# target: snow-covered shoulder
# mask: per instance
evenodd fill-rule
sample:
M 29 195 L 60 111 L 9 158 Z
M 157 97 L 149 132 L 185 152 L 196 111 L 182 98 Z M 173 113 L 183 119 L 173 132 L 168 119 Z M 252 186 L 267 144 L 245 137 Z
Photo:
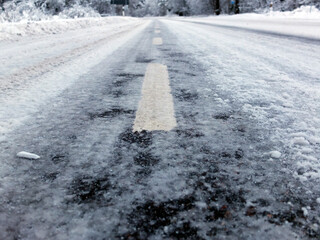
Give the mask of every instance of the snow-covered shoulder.
M 203 17 L 187 17 L 182 20 L 188 21 L 199 22 L 222 26 L 233 27 L 251 30 L 271 33 L 297 37 L 301 37 L 320 40 L 320 10 L 311 6 L 302 6 L 302 7 L 290 12 L 277 12 L 271 10 L 267 12 L 259 14 L 255 13 L 251 13 L 234 15 L 226 15 Z
M 92 17 L 88 18 L 68 19 L 54 18 L 49 20 L 37 21 L 6 22 L 0 23 L 0 40 L 15 40 L 20 38 L 24 36 L 30 36 L 48 34 L 56 34 L 65 32 L 75 30 L 94 27 L 101 27 L 112 24 L 125 24 L 134 22 L 139 21 L 135 18 L 127 17 L 104 17 L 106 18 L 98 17 Z

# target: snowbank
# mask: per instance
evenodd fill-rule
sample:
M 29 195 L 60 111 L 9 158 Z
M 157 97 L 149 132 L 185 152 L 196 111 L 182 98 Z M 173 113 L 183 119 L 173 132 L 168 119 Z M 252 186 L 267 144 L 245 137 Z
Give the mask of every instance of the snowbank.
M 279 11 L 271 11 L 265 14 L 266 16 L 277 17 L 291 18 L 310 19 L 320 19 L 320 10 L 313 6 L 301 6 L 301 7 L 292 11 L 281 12 Z
M 203 23 L 211 24 L 215 26 L 221 26 L 251 30 L 289 36 L 309 38 L 312 39 L 320 40 L 320 11 L 314 7 L 305 6 L 290 12 L 270 12 L 262 14 L 251 13 L 247 14 L 214 16 L 204 17 L 198 17 L 184 18 L 185 21 L 189 21 Z
M 23 1 L 21 2 L 9 1 L 4 3 L 3 8 L 4 9 L 0 8 L 0 23 L 5 22 L 17 22 L 23 20 L 27 20 L 36 21 L 45 20 L 50 18 L 50 16 L 44 13 L 41 9 L 36 7 L 33 1 Z
M 100 18 L 102 17 L 94 18 L 90 18 L 68 19 L 61 19 L 57 17 L 57 18 L 51 20 L 37 21 L 28 21 L 13 23 L 0 23 L 0 40 L 13 40 L 18 38 L 22 36 L 29 36 L 45 34 L 56 34 L 61 33 L 67 31 L 80 29 L 94 27 L 102 26 L 112 24 L 117 24 L 135 21 L 135 19 L 130 17 L 114 17 Z

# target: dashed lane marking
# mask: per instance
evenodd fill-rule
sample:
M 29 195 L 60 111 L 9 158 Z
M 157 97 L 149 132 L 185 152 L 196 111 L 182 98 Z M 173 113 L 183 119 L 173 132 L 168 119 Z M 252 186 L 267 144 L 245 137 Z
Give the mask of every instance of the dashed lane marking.
M 177 125 L 176 119 L 174 113 L 174 109 L 173 98 L 171 94 L 171 89 L 169 83 L 169 77 L 168 73 L 167 66 L 161 64 L 155 63 L 148 64 L 142 88 L 142 97 L 139 103 L 138 109 L 136 113 L 136 117 L 134 122 L 133 131 L 138 131 L 139 132 L 143 130 L 152 131 L 158 130 L 169 131 L 176 127 Z
M 163 43 L 163 42 L 162 38 L 158 37 L 157 38 L 153 38 L 153 45 L 162 45 Z
M 161 33 L 161 31 L 156 29 L 155 32 L 157 34 Z

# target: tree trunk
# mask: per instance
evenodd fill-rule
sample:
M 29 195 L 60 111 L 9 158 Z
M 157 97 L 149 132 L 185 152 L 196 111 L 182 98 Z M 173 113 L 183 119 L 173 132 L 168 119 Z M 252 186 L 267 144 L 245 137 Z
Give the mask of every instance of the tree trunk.
M 235 14 L 239 14 L 240 12 L 239 4 L 239 0 L 235 0 Z
M 213 8 L 214 13 L 217 15 L 221 14 L 220 13 L 220 0 L 212 0 L 210 1 Z

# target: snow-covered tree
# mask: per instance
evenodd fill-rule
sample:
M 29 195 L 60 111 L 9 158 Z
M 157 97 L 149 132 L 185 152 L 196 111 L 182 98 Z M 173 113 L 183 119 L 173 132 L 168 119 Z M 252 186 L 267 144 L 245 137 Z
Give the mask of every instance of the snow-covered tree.
M 90 5 L 91 7 L 101 14 L 104 13 L 111 13 L 111 5 L 110 0 L 91 0 Z
M 278 11 L 290 11 L 300 7 L 304 5 L 308 5 L 313 6 L 320 8 L 320 1 L 318 0 L 240 0 L 239 3 L 241 12 L 254 12 L 252 11 L 259 12 L 268 9 L 269 9 L 271 6 L 273 10 Z
M 209 0 L 186 0 L 187 5 L 191 15 L 209 14 L 211 13 L 211 14 L 213 13 L 212 8 L 212 7 Z
M 129 12 L 131 16 L 137 17 L 141 17 L 145 15 L 146 14 L 145 5 L 145 0 L 130 0 L 129 3 Z
M 185 15 L 189 14 L 189 11 L 188 6 L 186 0 L 169 0 L 167 3 L 167 8 L 170 13 L 172 13 L 180 15 Z
M 145 11 L 146 15 L 157 16 L 159 16 L 160 12 L 160 10 L 159 3 L 155 0 L 146 0 L 145 3 Z
M 244 12 L 260 12 L 269 10 L 271 5 L 273 10 L 278 11 L 289 11 L 304 5 L 314 6 L 320 9 L 320 0 L 234 0 L 235 5 L 231 5 L 231 0 L 129 0 L 129 4 L 128 11 L 131 16 L 142 17 L 147 15 L 156 16 L 163 15 L 167 13 L 183 15 L 192 15 L 211 14 Z M 36 20 L 46 19 L 54 15 L 58 15 L 64 17 L 79 17 L 98 16 L 98 13 L 112 13 L 111 0 L 0 0 L 0 21 L 19 21 L 23 19 Z

